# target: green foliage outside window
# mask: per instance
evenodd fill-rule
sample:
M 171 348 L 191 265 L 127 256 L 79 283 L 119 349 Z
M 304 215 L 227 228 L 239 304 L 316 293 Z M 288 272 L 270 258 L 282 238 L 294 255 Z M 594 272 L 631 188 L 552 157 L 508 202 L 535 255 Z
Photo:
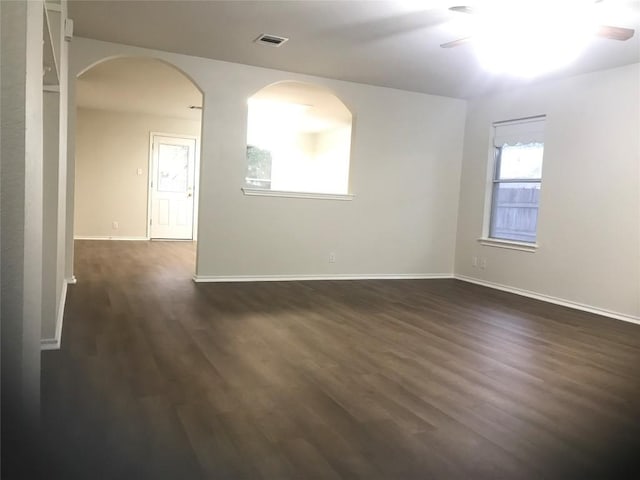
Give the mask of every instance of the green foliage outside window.
M 261 188 L 270 189 L 271 181 L 272 156 L 270 151 L 259 148 L 248 144 L 247 149 L 247 174 L 245 179 L 246 185 Z

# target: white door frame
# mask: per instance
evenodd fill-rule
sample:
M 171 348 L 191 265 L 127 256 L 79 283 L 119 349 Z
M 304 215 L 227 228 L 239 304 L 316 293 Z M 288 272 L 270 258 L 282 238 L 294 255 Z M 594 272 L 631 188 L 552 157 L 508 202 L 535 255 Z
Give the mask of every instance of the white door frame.
M 193 229 L 192 240 L 196 242 L 198 231 L 198 211 L 200 179 L 200 144 L 199 137 L 190 135 L 167 133 L 151 131 L 149 135 L 149 144 L 148 153 L 149 157 L 148 164 L 147 204 L 146 233 L 147 240 L 151 240 L 151 224 L 150 226 L 152 208 L 151 187 L 153 179 L 153 145 L 155 136 L 171 137 L 183 139 L 194 140 L 195 144 L 194 163 L 193 220 Z

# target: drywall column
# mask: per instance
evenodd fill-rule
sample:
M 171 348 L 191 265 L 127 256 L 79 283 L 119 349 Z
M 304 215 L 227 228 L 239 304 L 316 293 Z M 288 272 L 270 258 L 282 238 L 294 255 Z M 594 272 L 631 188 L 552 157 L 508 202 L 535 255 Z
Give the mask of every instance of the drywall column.
M 2 140 L 0 156 L 2 160 L 0 186 L 2 209 L 0 213 L 1 271 L 1 339 L 3 471 L 20 463 L 24 438 L 39 424 L 40 380 L 40 342 L 42 306 L 42 181 L 42 75 L 43 1 L 38 1 L 2 2 L 0 52 L 2 64 L 0 102 Z
M 58 194 L 59 182 L 58 173 L 59 167 L 60 121 L 60 94 L 56 91 L 45 91 L 43 102 L 43 288 L 42 311 L 42 339 L 54 341 L 55 337 L 58 299 L 59 298 L 57 277 L 58 249 Z
M 42 349 L 59 348 L 66 288 L 65 272 L 67 171 L 66 167 L 67 117 L 67 83 L 68 43 L 62 34 L 52 34 L 58 67 L 58 85 L 45 87 L 43 107 L 44 132 L 44 158 L 43 175 L 44 179 L 43 192 L 44 198 L 43 213 L 44 217 L 43 232 L 43 288 Z M 50 29 L 54 32 L 63 32 L 66 15 L 66 1 L 59 5 L 60 11 L 53 9 L 49 10 Z M 51 3 L 50 8 L 56 6 Z
M 67 95 L 67 99 L 65 112 L 68 117 L 68 121 L 63 124 L 67 127 L 66 136 L 66 178 L 65 219 L 64 223 L 65 227 L 65 247 L 64 262 L 65 266 L 64 275 L 66 282 L 71 283 L 75 283 L 74 269 L 73 265 L 74 261 L 74 215 L 75 193 L 75 135 L 76 129 L 75 74 L 72 73 L 73 76 L 72 81 L 68 81 L 66 91 Z M 65 68 L 65 78 L 69 69 Z
M 68 58 L 69 42 L 60 34 L 59 73 L 59 143 L 58 198 L 57 241 L 57 297 L 56 339 L 61 333 L 61 326 L 64 301 L 66 294 L 66 267 L 65 263 L 66 245 L 67 200 L 67 132 L 68 110 L 67 96 L 68 84 Z M 61 2 L 60 29 L 64 34 L 65 20 L 67 16 L 67 1 Z

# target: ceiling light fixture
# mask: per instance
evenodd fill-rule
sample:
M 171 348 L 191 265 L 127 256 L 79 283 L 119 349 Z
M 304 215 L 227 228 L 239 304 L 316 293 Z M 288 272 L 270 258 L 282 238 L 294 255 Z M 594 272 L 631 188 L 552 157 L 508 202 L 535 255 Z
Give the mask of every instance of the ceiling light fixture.
M 530 0 L 514 1 L 503 0 L 492 2 L 478 13 L 477 31 L 473 36 L 472 41 L 481 64 L 488 70 L 495 73 L 504 73 L 526 77 L 533 77 L 566 66 L 578 57 L 588 44 L 591 37 L 597 29 L 592 2 L 581 0 Z

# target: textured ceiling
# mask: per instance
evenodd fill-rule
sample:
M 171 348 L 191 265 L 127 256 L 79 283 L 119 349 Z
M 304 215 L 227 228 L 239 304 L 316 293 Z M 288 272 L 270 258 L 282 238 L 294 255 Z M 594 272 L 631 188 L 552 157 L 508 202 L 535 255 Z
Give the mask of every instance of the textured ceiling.
M 407 90 L 463 98 L 471 97 L 491 90 L 522 84 L 525 80 L 486 73 L 478 64 L 471 45 L 442 50 L 438 44 L 468 35 L 472 27 L 473 16 L 449 11 L 448 7 L 460 3 L 437 0 L 357 1 L 174 1 L 69 1 L 70 17 L 74 19 L 77 36 L 197 56 Z M 624 42 L 595 38 L 577 61 L 565 68 L 540 79 L 566 76 L 640 62 L 640 0 L 605 0 L 598 5 L 599 19 L 604 23 L 634 28 L 638 31 L 631 40 Z M 291 39 L 280 48 L 258 45 L 252 41 L 262 33 L 285 36 Z

